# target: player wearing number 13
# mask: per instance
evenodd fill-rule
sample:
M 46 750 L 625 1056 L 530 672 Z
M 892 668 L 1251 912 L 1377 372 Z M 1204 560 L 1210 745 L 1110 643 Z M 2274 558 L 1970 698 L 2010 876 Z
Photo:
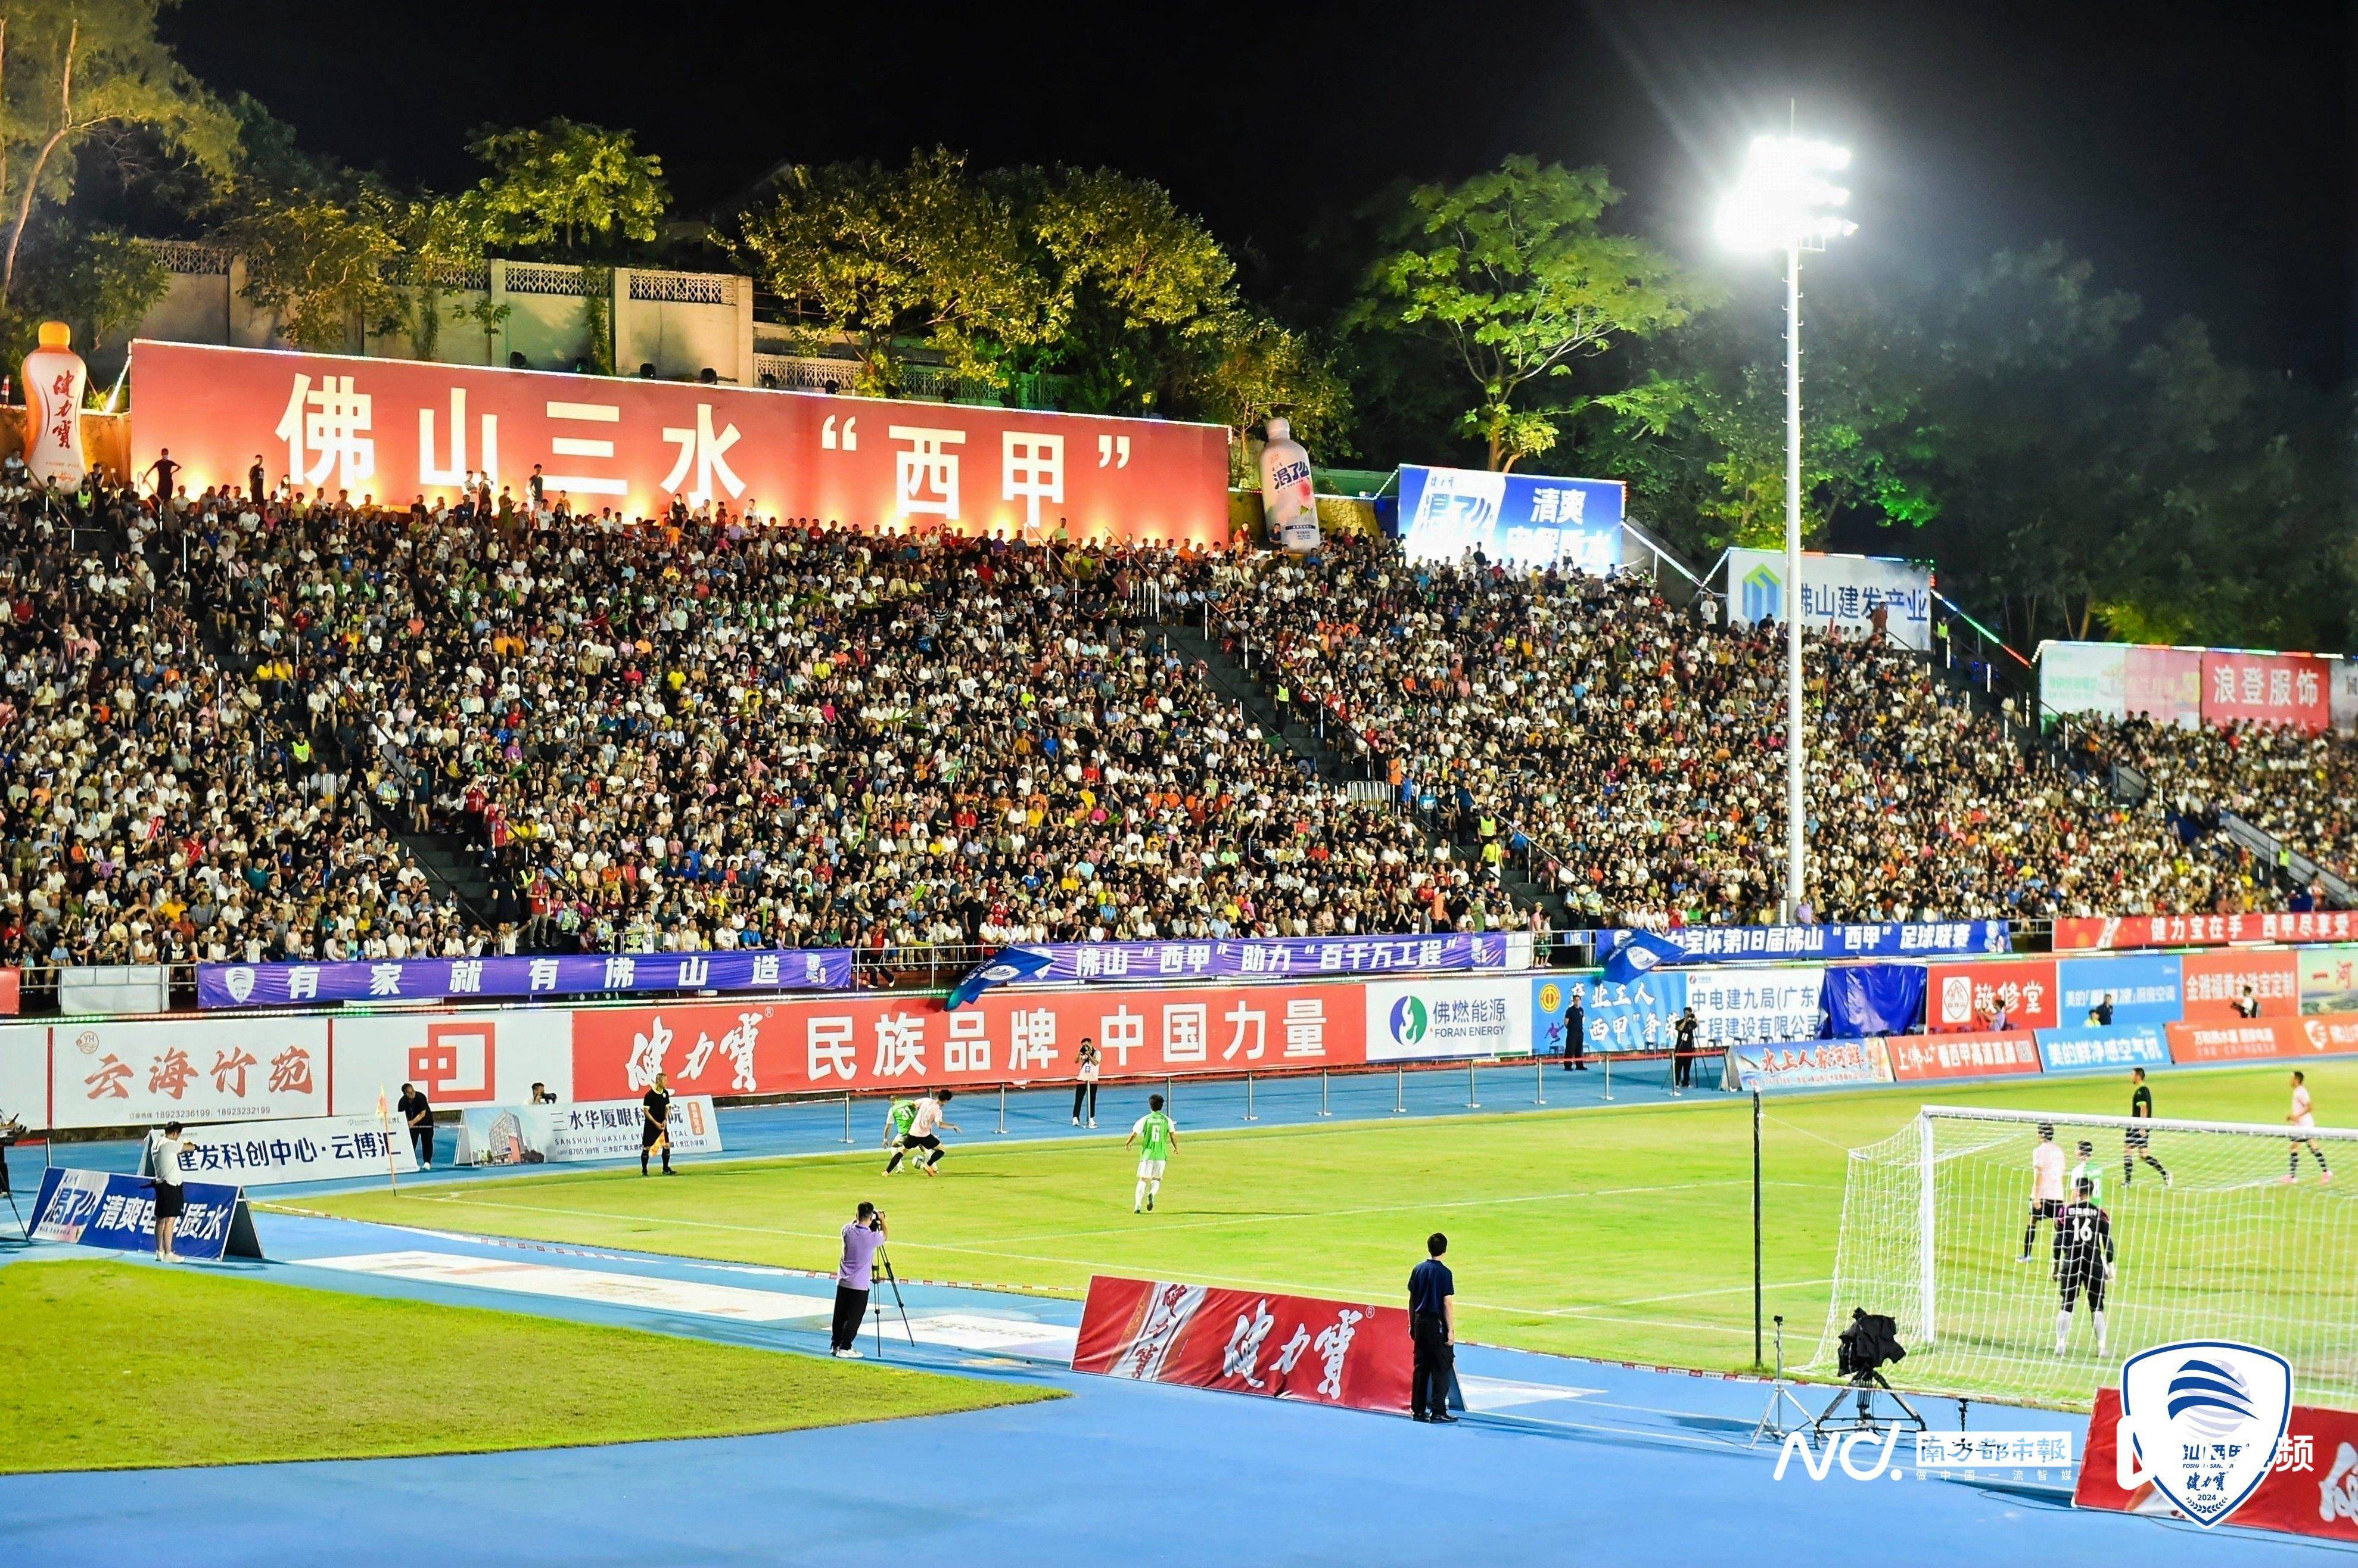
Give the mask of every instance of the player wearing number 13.
M 2106 1344 L 2106 1287 L 2115 1271 L 2115 1249 L 2109 1216 L 2095 1199 L 2095 1180 L 2083 1175 L 2075 1182 L 2075 1195 L 2055 1220 L 2052 1245 L 2052 1272 L 2060 1292 L 2056 1330 L 2056 1355 L 2066 1355 L 2075 1303 L 2082 1292 L 2086 1294 L 2094 1330 L 2096 1353 L 2104 1355 Z
M 1152 1211 L 1169 1155 L 1179 1146 L 1174 1121 L 1165 1113 L 1163 1096 L 1151 1095 L 1149 1112 L 1135 1122 L 1124 1148 L 1142 1140 L 1132 1212 Z

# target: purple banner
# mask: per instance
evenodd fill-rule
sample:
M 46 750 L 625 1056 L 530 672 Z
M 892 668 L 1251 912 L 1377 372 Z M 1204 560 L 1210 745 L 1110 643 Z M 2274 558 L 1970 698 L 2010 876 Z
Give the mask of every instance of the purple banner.
M 1053 966 L 1035 978 L 1042 982 L 1109 983 L 1200 979 L 1275 979 L 1405 972 L 1522 968 L 1530 966 L 1531 938 L 1526 935 L 1499 933 L 1477 935 L 1453 934 L 1187 941 L 1023 944 L 1025 949 L 1052 954 Z
M 198 966 L 199 1005 L 202 1008 L 259 1007 L 336 1002 L 498 999 L 708 990 L 848 989 L 852 984 L 852 953 L 841 949 L 752 950 L 677 954 L 525 956 L 247 965 L 207 964 Z

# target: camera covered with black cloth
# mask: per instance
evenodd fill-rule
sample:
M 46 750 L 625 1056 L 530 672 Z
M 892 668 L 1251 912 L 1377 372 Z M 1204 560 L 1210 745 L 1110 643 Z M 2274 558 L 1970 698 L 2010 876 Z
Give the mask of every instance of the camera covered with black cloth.
M 1838 1335 L 1837 1369 L 1845 1376 L 1857 1376 L 1902 1360 L 1909 1353 L 1898 1338 L 1896 1321 L 1889 1315 L 1869 1314 L 1863 1308 L 1855 1308 L 1851 1325 Z

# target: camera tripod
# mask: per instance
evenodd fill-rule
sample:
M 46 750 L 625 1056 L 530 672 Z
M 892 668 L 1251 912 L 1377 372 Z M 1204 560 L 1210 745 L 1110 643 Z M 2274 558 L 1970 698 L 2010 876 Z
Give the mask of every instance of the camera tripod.
M 1871 1368 L 1855 1372 L 1816 1419 L 1809 1422 L 1809 1429 L 1821 1437 L 1847 1433 L 1879 1433 L 1890 1427 L 1908 1427 L 1919 1432 L 1927 1431 L 1927 1423 L 1904 1395 L 1894 1390 L 1877 1370 Z M 1879 1418 L 1873 1408 L 1877 1390 L 1890 1397 L 1901 1414 Z M 1846 1399 L 1855 1399 L 1855 1414 L 1837 1421 L 1834 1414 Z
M 892 1291 L 894 1304 L 900 1314 L 910 1346 L 914 1349 L 916 1344 L 898 1281 L 887 1251 L 880 1247 L 876 1255 L 876 1261 L 882 1268 Z M 873 1316 L 876 1353 L 881 1357 L 882 1350 L 883 1305 L 871 1297 L 871 1311 Z
M 1756 1445 L 1764 1439 L 1781 1440 L 1790 1432 L 1809 1427 L 1812 1423 L 1810 1411 L 1801 1401 L 1786 1379 L 1782 1344 L 1782 1318 L 1781 1314 L 1773 1316 L 1775 1346 L 1775 1376 L 1767 1411 L 1754 1431 L 1751 1441 Z M 1787 1421 L 1788 1407 L 1800 1421 L 1790 1425 Z

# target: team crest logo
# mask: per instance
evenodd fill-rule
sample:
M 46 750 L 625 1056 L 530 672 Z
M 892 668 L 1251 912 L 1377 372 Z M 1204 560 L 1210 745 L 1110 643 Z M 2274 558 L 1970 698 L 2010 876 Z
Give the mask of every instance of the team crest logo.
M 2130 1358 L 2123 1367 L 2116 1466 L 2118 1482 L 2125 1492 L 2148 1482 L 2183 1514 L 2207 1529 L 2227 1519 L 2251 1496 L 2275 1463 L 2292 1405 L 2291 1368 L 2282 1357 L 2256 1347 L 2220 1341 L 2189 1341 L 2157 1346 Z
M 1423 1001 L 1415 996 L 1404 996 L 1394 1004 L 1390 1016 L 1390 1032 L 1395 1042 L 1405 1046 L 1414 1046 L 1425 1038 L 1429 1026 L 1429 1012 Z
M 254 969 L 246 966 L 233 966 L 223 973 L 224 985 L 233 1003 L 243 1004 L 253 994 L 256 978 Z

